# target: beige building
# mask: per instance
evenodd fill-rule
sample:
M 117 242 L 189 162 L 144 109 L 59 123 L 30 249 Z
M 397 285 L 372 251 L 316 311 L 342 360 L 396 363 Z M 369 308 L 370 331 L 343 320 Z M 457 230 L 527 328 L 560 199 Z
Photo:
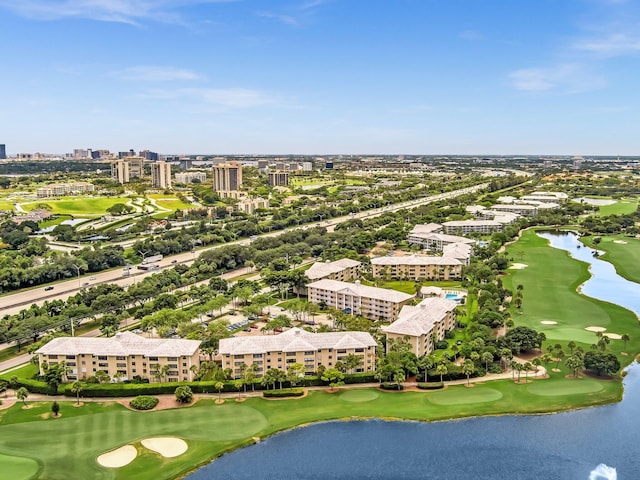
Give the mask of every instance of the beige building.
M 91 193 L 95 191 L 95 186 L 88 182 L 74 182 L 68 183 L 51 184 L 37 188 L 36 193 L 39 198 L 70 195 L 86 193 Z
M 346 258 L 334 261 L 316 262 L 304 273 L 310 281 L 315 281 L 325 279 L 336 280 L 344 282 L 356 280 L 359 278 L 362 263 L 358 261 Z
M 496 204 L 491 207 L 492 210 L 500 212 L 506 212 L 513 213 L 527 217 L 531 217 L 537 215 L 538 211 L 537 207 L 532 205 L 516 204 Z
M 445 233 L 410 233 L 407 240 L 411 244 L 417 244 L 421 246 L 425 249 L 438 252 L 442 252 L 444 247 L 451 244 L 459 243 L 473 245 L 476 241 L 461 236 L 444 234 Z
M 425 298 L 418 306 L 404 306 L 400 312 L 397 320 L 388 326 L 383 326 L 382 330 L 386 335 L 387 339 L 407 339 L 413 347 L 413 352 L 419 357 L 431 353 L 434 349 L 434 342 L 444 339 L 446 331 L 453 329 L 456 324 L 455 310 L 457 302 L 436 297 Z
M 175 174 L 175 181 L 178 183 L 185 183 L 183 184 L 192 183 L 195 179 L 202 183 L 206 182 L 207 177 L 205 172 L 193 171 L 189 171 L 187 172 L 181 172 Z
M 267 209 L 269 204 L 268 200 L 260 197 L 257 198 L 244 198 L 242 199 L 232 207 L 236 211 L 240 211 L 249 214 L 253 214 L 258 208 Z
M 111 161 L 111 178 L 114 182 L 122 184 L 129 182 L 130 178 L 129 163 L 124 160 L 119 160 Z
M 154 382 L 158 380 L 156 375 L 161 373 L 164 366 L 169 366 L 166 375 L 162 375 L 162 381 L 176 382 L 181 381 L 193 381 L 194 375 L 190 367 L 199 365 L 199 349 L 200 341 L 176 339 L 150 339 L 128 332 L 118 333 L 110 338 L 64 337 L 55 338 L 35 352 L 38 356 L 40 375 L 44 374 L 43 365 L 45 361 L 50 365 L 64 361 L 71 370 L 66 379 L 71 380 L 85 379 L 94 375 L 98 371 L 103 371 L 114 378 L 118 373 L 122 375 L 121 380 L 131 379 L 136 375 Z
M 172 187 L 171 178 L 171 165 L 164 161 L 157 161 L 151 164 L 152 186 L 156 188 L 170 189 Z
M 414 254 L 414 255 L 386 257 L 377 257 L 371 259 L 372 272 L 374 278 L 381 278 L 388 277 L 393 279 L 412 280 L 417 280 L 421 279 L 430 280 L 448 280 L 461 278 L 462 272 L 463 262 L 455 258 L 447 256 L 427 256 Z
M 268 182 L 269 186 L 288 186 L 289 182 L 289 173 L 285 171 L 279 171 L 275 172 L 268 172 Z
M 324 279 L 307 285 L 309 302 L 317 304 L 324 304 L 328 306 L 351 314 L 358 315 L 374 320 L 383 320 L 390 321 L 396 318 L 401 308 L 412 299 L 412 295 L 388 289 L 361 285 L 358 281 L 351 283 L 334 280 Z
M 442 223 L 446 234 L 467 235 L 472 233 L 489 234 L 496 232 L 501 232 L 503 228 L 503 224 L 494 220 L 465 220 L 461 221 L 450 221 Z
M 288 367 L 296 363 L 306 366 L 306 374 L 314 374 L 321 365 L 327 368 L 334 368 L 337 361 L 343 361 L 346 356 L 350 354 L 361 357 L 361 365 L 352 372 L 370 372 L 375 370 L 376 342 L 370 334 L 365 332 L 344 332 L 312 333 L 294 327 L 278 335 L 250 336 L 221 339 L 219 351 L 222 358 L 222 367 L 231 369 L 235 378 L 241 377 L 243 365 L 249 366 L 255 363 L 257 367 L 256 374 L 259 378 L 270 368 L 286 371 Z
M 235 161 L 214 165 L 212 170 L 213 176 L 213 187 L 214 191 L 224 198 L 226 197 L 239 198 L 238 192 L 242 186 L 242 164 Z

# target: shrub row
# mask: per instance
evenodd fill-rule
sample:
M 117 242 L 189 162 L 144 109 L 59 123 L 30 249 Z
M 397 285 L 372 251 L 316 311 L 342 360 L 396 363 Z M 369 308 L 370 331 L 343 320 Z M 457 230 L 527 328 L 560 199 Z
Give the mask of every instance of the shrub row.
M 159 403 L 159 399 L 157 397 L 147 396 L 141 396 L 134 397 L 130 402 L 130 406 L 137 410 L 151 410 Z
M 262 395 L 266 398 L 272 398 L 293 397 L 301 397 L 304 393 L 304 388 L 287 388 L 280 390 L 265 390 Z
M 52 390 L 50 386 L 46 382 L 30 379 L 18 378 L 16 379 L 12 379 L 11 383 L 11 387 L 17 390 L 22 387 L 26 388 L 29 392 L 34 393 L 50 395 L 54 395 L 58 393 L 58 392 Z
M 444 386 L 443 382 L 429 382 L 425 383 L 424 382 L 420 383 L 417 383 L 417 388 L 425 390 L 433 390 L 442 389 Z
M 380 388 L 384 389 L 385 390 L 393 390 L 397 391 L 405 389 L 404 388 L 403 384 L 399 384 L 391 382 L 384 382 L 380 384 Z

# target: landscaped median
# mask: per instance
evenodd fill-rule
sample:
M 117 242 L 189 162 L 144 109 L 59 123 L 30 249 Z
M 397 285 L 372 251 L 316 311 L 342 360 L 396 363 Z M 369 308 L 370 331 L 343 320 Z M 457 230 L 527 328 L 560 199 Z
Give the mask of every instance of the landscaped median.
M 533 383 L 519 385 L 508 379 L 482 384 L 471 389 L 458 385 L 432 391 L 384 391 L 377 388 L 342 388 L 333 394 L 320 389 L 308 391 L 306 396 L 279 400 L 250 397 L 241 403 L 233 402 L 215 404 L 215 394 L 188 407 L 142 412 L 130 410 L 116 402 L 87 402 L 82 406 L 74 408 L 74 402 L 60 402 L 62 417 L 53 419 L 49 414 L 52 402 L 29 402 L 31 409 L 23 410 L 19 404 L 0 412 L 0 470 L 10 463 L 13 479 L 41 478 L 51 480 L 72 478 L 157 480 L 174 479 L 230 450 L 253 443 L 276 432 L 313 422 L 347 418 L 376 418 L 430 421 L 481 415 L 552 412 L 613 402 L 621 399 L 621 382 L 591 379 L 566 380 L 564 371 L 547 379 L 534 379 Z M 144 446 L 143 439 L 168 437 L 181 439 L 189 447 L 174 457 L 167 457 Z M 102 467 L 97 460 L 103 454 L 113 451 L 130 444 L 137 450 L 137 456 L 123 467 Z M 34 478 L 34 461 L 42 467 Z

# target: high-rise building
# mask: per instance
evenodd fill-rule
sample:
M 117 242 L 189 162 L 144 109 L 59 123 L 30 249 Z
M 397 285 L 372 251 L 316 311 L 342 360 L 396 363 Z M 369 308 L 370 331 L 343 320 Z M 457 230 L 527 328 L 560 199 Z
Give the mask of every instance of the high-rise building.
M 284 171 L 279 171 L 277 172 L 269 172 L 268 176 L 268 180 L 269 186 L 275 187 L 276 186 L 288 186 L 289 180 L 289 173 Z
M 144 150 L 139 152 L 139 156 L 142 157 L 147 160 L 152 161 L 158 161 L 159 159 L 159 155 L 157 152 L 153 152 L 148 150 Z
M 0 144 L 0 159 L 6 159 L 6 145 L 4 144 Z
M 129 165 L 130 178 L 138 177 L 139 178 L 144 178 L 144 158 L 137 156 L 130 156 L 124 159 Z
M 128 183 L 130 179 L 129 163 L 127 161 L 119 159 L 111 162 L 111 178 L 113 181 L 121 184 Z
M 158 161 L 151 164 L 152 186 L 158 188 L 171 188 L 171 165 L 163 161 Z
M 242 164 L 235 161 L 219 164 L 213 166 L 213 189 L 223 197 L 236 197 L 238 192 L 242 186 Z

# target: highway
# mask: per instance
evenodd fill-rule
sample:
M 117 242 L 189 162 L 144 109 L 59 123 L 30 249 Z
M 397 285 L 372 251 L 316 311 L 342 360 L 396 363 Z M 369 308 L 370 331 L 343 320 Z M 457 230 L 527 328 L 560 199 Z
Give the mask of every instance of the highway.
M 123 277 L 123 267 L 99 273 L 85 275 L 71 279 L 10 294 L 0 297 L 0 317 L 15 314 L 34 303 L 40 306 L 46 301 L 57 300 L 65 300 L 76 293 L 81 289 L 104 283 L 112 283 L 125 287 L 137 282 L 164 269 L 180 264 L 190 265 L 200 253 L 233 244 L 247 245 L 251 242 L 247 239 L 243 239 L 200 249 L 194 252 L 187 252 L 164 258 L 158 263 L 160 270 L 150 271 L 141 271 L 132 266 L 128 277 Z M 311 223 L 297 227 L 291 227 L 285 231 L 280 230 L 260 235 L 260 237 L 281 235 L 283 232 L 320 226 L 332 231 L 338 224 L 352 219 L 371 218 L 385 213 L 418 206 L 484 189 L 488 186 L 488 182 L 470 187 L 397 204 L 385 206 L 349 215 Z M 54 286 L 52 290 L 44 290 L 50 286 Z

